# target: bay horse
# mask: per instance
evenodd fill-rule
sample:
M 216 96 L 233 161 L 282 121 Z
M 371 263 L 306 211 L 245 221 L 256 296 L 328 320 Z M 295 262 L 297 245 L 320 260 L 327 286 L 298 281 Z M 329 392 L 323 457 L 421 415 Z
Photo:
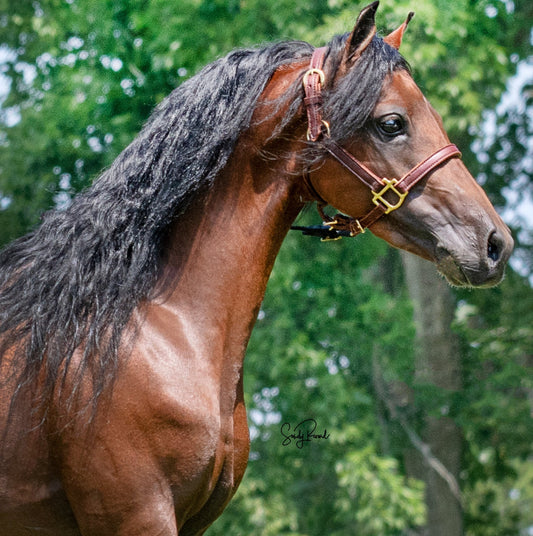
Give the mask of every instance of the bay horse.
M 247 465 L 249 438 L 243 396 L 243 363 L 245 350 L 277 252 L 294 219 L 306 204 L 317 200 L 329 233 L 357 234 L 367 228 L 386 241 L 434 262 L 439 270 L 453 285 L 488 286 L 500 282 L 513 245 L 510 233 L 460 159 L 458 149 L 449 142 L 440 119 L 416 85 L 398 49 L 407 22 L 384 39 L 375 34 L 376 1 L 361 11 L 353 31 L 316 50 L 304 42 L 284 42 L 257 49 L 236 51 L 210 65 L 170 94 L 156 109 L 141 132 L 89 189 L 74 198 L 69 208 L 48 212 L 37 229 L 7 246 L 0 257 L 0 364 L 1 382 L 0 535 L 200 535 L 219 516 L 238 487 Z M 328 203 L 340 211 L 338 217 L 328 217 L 322 206 Z

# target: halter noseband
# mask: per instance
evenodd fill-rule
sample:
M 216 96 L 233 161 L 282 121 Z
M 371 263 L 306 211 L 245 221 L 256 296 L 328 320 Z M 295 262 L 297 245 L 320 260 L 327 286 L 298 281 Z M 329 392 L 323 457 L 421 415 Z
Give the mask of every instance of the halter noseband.
M 371 190 L 375 207 L 363 217 L 358 219 L 341 214 L 331 218 L 325 214 L 323 209 L 327 204 L 312 186 L 308 172 L 306 176 L 306 182 L 309 189 L 318 201 L 318 210 L 326 226 L 330 229 L 324 231 L 300 228 L 306 234 L 324 235 L 325 239 L 335 239 L 344 236 L 355 236 L 362 233 L 384 215 L 399 208 L 412 188 L 431 171 L 453 157 L 460 157 L 461 153 L 455 144 L 450 144 L 436 151 L 409 171 L 399 179 L 380 178 L 330 137 L 329 124 L 322 119 L 321 111 L 322 99 L 321 89 L 325 82 L 325 75 L 322 69 L 327 51 L 327 46 L 314 50 L 308 72 L 304 74 L 303 81 L 308 121 L 307 141 L 317 142 L 337 161 Z M 392 194 L 397 197 L 392 201 L 385 198 L 385 194 Z

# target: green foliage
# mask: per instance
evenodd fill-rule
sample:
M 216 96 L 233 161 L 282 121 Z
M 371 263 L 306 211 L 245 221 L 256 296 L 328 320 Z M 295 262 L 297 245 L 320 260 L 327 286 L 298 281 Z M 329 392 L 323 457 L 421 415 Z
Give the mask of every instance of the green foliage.
M 533 291 L 521 278 L 511 273 L 499 288 L 479 296 L 472 294 L 460 302 L 457 314 L 457 327 L 464 335 L 467 346 L 463 351 L 465 391 L 462 397 L 461 418 L 468 433 L 476 434 L 474 444 L 481 444 L 493 448 L 500 446 L 505 449 L 505 456 L 527 456 L 533 443 L 533 430 L 531 426 L 531 396 L 533 385 L 531 348 L 533 348 L 533 310 L 531 306 L 533 299 Z M 506 439 L 504 445 L 500 439 L 503 435 Z
M 338 462 L 337 469 L 339 484 L 343 492 L 337 501 L 338 515 L 344 522 L 344 526 L 337 534 L 355 533 L 362 536 L 403 535 L 411 528 L 422 526 L 425 521 L 425 510 L 423 504 L 423 486 L 418 481 L 407 481 L 398 471 L 398 462 L 394 459 L 380 456 L 369 446 L 357 452 L 352 452 L 343 460 Z
M 522 278 L 511 272 L 500 287 L 483 293 L 462 293 L 457 312 L 456 327 L 463 335 L 466 346 L 462 349 L 465 387 L 457 401 L 456 418 L 467 440 L 463 472 L 466 482 L 468 534 L 515 534 L 526 531 L 532 524 L 530 508 L 533 485 L 530 463 L 533 440 L 533 429 L 531 425 L 531 404 L 533 389 L 533 361 L 531 351 L 533 347 L 533 290 Z
M 531 509 L 533 502 L 533 467 L 530 461 L 508 460 L 513 473 L 502 479 L 486 479 L 477 481 L 466 489 L 465 494 L 468 505 L 468 510 L 466 515 L 468 529 L 465 536 L 476 536 L 480 534 L 487 536 L 514 536 L 518 534 L 528 534 L 533 524 L 533 515 Z M 484 453 L 483 462 L 490 463 L 491 453 Z

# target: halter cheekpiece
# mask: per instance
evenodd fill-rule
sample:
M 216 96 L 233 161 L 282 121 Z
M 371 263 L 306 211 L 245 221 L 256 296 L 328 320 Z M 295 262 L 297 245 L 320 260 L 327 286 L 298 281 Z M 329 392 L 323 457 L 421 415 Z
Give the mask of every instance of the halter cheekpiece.
M 372 201 L 375 206 L 365 216 L 356 219 L 339 213 L 333 219 L 324 213 L 324 208 L 327 204 L 314 189 L 307 174 L 306 181 L 309 188 L 318 201 L 317 207 L 326 227 L 312 228 L 292 227 L 307 234 L 319 236 L 326 240 L 335 239 L 345 236 L 355 236 L 363 232 L 383 216 L 401 207 L 410 190 L 431 171 L 450 159 L 462 156 L 456 145 L 449 144 L 436 151 L 418 164 L 399 179 L 380 178 L 331 138 L 329 124 L 322 117 L 322 87 L 325 83 L 326 78 L 323 70 L 323 66 L 327 51 L 327 47 L 316 48 L 312 56 L 309 69 L 304 75 L 303 82 L 305 93 L 304 101 L 307 112 L 308 126 L 307 137 L 308 141 L 318 143 L 337 161 L 372 191 Z

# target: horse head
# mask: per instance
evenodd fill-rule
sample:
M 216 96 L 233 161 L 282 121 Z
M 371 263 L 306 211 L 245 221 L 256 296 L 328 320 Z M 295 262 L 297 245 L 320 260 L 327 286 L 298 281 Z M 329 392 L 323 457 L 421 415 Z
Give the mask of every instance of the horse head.
M 362 11 L 351 34 L 336 46 L 340 52 L 334 53 L 333 46 L 315 51 L 311 65 L 304 78 L 309 129 L 308 138 L 318 153 L 307 179 L 309 189 L 321 205 L 331 205 L 343 213 L 325 221 L 333 229 L 349 229 L 353 235 L 369 227 L 372 232 L 394 246 L 411 252 L 433 262 L 451 284 L 459 286 L 493 286 L 501 280 L 513 247 L 510 231 L 498 215 L 484 192 L 461 161 L 458 149 L 450 143 L 441 119 L 414 82 L 407 65 L 397 51 L 404 31 L 412 15 L 395 31 L 384 39 L 376 37 L 375 14 L 379 2 L 375 2 Z M 369 113 L 350 118 L 351 108 L 358 108 L 372 90 L 376 95 Z M 362 83 L 378 69 L 386 69 L 384 75 L 373 82 Z

